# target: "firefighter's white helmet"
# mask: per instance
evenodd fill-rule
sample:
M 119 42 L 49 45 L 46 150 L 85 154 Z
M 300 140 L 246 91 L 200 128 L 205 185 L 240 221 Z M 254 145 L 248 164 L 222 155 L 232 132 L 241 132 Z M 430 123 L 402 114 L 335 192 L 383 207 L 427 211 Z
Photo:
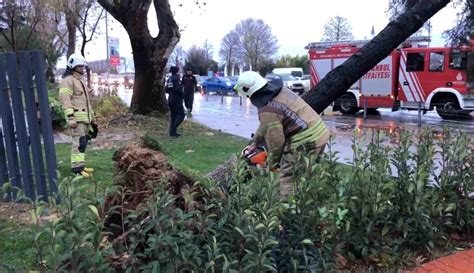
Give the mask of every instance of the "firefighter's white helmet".
M 237 82 L 234 88 L 239 94 L 243 96 L 250 97 L 256 92 L 264 87 L 267 83 L 267 82 L 259 73 L 252 71 L 247 71 L 242 73 L 239 77 Z
M 67 62 L 67 67 L 71 68 L 72 69 L 77 66 L 87 66 L 87 63 L 85 59 L 81 54 L 75 53 L 73 54 L 71 54 Z

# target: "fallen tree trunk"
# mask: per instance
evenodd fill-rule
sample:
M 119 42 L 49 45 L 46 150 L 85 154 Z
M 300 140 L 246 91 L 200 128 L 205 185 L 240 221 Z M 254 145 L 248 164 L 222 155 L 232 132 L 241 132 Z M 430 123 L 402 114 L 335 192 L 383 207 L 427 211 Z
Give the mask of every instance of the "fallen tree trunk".
M 450 0 L 420 0 L 418 3 L 389 23 L 379 34 L 342 64 L 330 72 L 312 89 L 302 98 L 312 106 L 316 112 L 320 113 L 339 97 L 343 94 L 359 79 L 394 50 L 402 43 L 414 33 L 420 29 L 431 17 L 451 2 Z

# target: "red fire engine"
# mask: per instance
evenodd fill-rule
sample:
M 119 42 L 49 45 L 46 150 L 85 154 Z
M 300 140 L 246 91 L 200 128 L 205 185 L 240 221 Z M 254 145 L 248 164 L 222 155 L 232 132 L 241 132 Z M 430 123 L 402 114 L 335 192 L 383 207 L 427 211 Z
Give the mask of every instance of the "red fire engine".
M 366 109 L 391 108 L 395 111 L 399 109 L 418 110 L 426 111 L 436 109 L 441 117 L 447 119 L 468 113 L 474 110 L 474 89 L 467 80 L 468 56 L 472 56 L 473 47 L 461 47 L 457 48 L 441 47 L 432 48 L 420 45 L 427 39 L 413 38 L 405 43 L 380 62 L 355 83 L 349 90 L 335 101 L 333 109 L 345 113 L 354 113 L 365 107 Z M 310 63 L 311 87 L 315 86 L 327 73 L 345 61 L 369 41 L 327 42 L 311 43 L 307 46 Z

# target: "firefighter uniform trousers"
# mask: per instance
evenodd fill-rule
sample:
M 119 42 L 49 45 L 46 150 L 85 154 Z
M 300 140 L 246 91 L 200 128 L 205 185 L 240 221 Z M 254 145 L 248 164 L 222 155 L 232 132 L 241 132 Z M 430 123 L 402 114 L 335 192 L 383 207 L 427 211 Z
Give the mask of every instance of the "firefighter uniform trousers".
M 88 137 L 87 137 L 89 130 L 89 123 L 78 122 L 76 128 L 70 128 L 70 133 L 72 138 L 71 161 L 71 168 L 74 173 L 78 173 L 84 170 L 85 164 L 85 153 L 88 142 Z
M 298 171 L 302 171 L 302 168 L 298 169 L 297 164 L 300 156 L 306 156 L 310 158 L 311 162 L 318 162 L 324 152 L 326 144 L 320 145 L 313 142 L 304 145 L 296 149 L 291 149 L 290 145 L 286 145 L 282 156 L 282 160 L 279 177 L 280 187 L 280 196 L 282 200 L 287 199 L 288 196 L 294 194 L 296 189 L 297 185 L 296 181 L 294 181 L 294 176 L 298 175 Z
M 310 161 L 310 165 L 319 161 L 330 138 L 330 133 L 321 119 L 317 123 L 309 128 L 290 139 L 285 146 L 283 152 L 279 177 L 280 185 L 280 195 L 282 199 L 286 199 L 290 195 L 295 193 L 298 182 L 293 179 L 303 172 L 308 172 L 307 168 L 301 168 L 300 162 L 302 162 L 301 157 L 303 156 L 308 157 Z

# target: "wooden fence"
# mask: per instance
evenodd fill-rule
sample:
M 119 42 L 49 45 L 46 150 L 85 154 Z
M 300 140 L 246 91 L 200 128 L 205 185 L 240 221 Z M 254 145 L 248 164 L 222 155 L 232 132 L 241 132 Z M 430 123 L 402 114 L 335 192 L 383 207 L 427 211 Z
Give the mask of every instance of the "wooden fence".
M 9 182 L 15 187 L 22 189 L 26 197 L 35 200 L 39 198 L 46 200 L 57 192 L 56 158 L 45 74 L 44 56 L 40 50 L 14 53 L 0 53 L 0 186 Z M 17 192 L 13 190 L 7 194 L 10 200 L 16 197 Z

